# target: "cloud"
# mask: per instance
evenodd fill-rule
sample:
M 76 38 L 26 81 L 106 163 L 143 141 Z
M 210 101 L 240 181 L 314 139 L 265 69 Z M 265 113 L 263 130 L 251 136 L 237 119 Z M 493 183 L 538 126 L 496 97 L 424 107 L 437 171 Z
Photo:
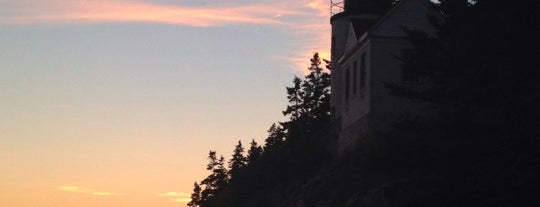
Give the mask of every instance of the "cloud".
M 325 58 L 322 54 L 329 53 L 330 27 L 329 21 L 330 7 L 328 0 L 300 0 L 296 1 L 284 0 L 271 0 L 249 1 L 245 0 L 231 1 L 212 1 L 208 0 L 188 1 L 166 1 L 170 4 L 159 3 L 147 0 L 116 0 L 112 1 L 102 0 L 20 0 L 3 3 L 0 15 L 0 25 L 41 24 L 90 24 L 140 22 L 199 27 L 211 27 L 244 24 L 270 25 L 285 28 L 289 32 L 293 33 L 298 45 L 297 49 L 288 54 L 284 54 L 280 59 L 286 60 L 290 67 L 296 70 L 305 72 L 312 54 L 317 51 Z
M 76 192 L 84 192 L 87 191 L 77 186 L 58 186 L 59 190 L 63 191 Z
M 319 15 L 323 17 L 329 17 L 330 13 L 330 9 L 329 2 L 328 0 L 311 0 L 305 5 L 308 7 L 315 10 L 319 11 Z
M 159 196 L 166 197 L 175 197 L 190 196 L 189 194 L 181 192 L 168 192 L 164 193 L 160 193 Z
M 161 197 L 166 197 L 170 199 L 172 201 L 176 202 L 187 203 L 191 201 L 190 194 L 182 192 L 164 192 L 166 193 L 161 193 L 157 195 Z
M 37 0 L 37 3 L 27 4 L 23 1 L 19 4 L 13 3 L 7 7 L 5 14 L 0 15 L 0 24 L 41 24 L 45 23 L 62 24 L 103 23 L 134 22 L 148 22 L 179 25 L 200 27 L 219 26 L 230 24 L 284 24 L 275 15 L 293 14 L 298 13 L 291 9 L 277 5 L 246 5 L 213 7 L 200 7 L 173 5 L 167 5 L 124 0 L 114 1 L 92 0 L 80 1 L 74 0 L 70 1 L 64 0 Z
M 310 49 L 305 49 L 297 51 L 291 57 L 285 58 L 286 61 L 292 63 L 296 72 L 301 73 L 299 74 L 305 75 L 309 73 L 308 68 L 310 65 L 310 60 L 315 52 L 319 52 L 319 57 L 320 57 L 322 61 L 323 59 L 330 60 L 330 53 L 322 48 L 308 48 Z M 321 62 L 321 67 L 326 70 L 325 63 L 325 62 Z
M 315 52 L 318 52 L 321 59 L 325 59 L 330 60 L 330 50 L 331 30 L 328 18 L 322 17 L 317 18 L 313 18 L 313 20 L 308 20 L 303 24 L 297 25 L 296 36 L 302 36 L 304 37 L 295 51 L 292 52 L 289 56 L 285 58 L 288 62 L 292 63 L 294 69 L 298 72 L 302 73 L 306 73 L 309 66 L 309 61 Z
M 115 196 L 122 195 L 124 194 L 110 192 L 104 191 L 98 191 L 87 188 L 83 188 L 78 186 L 59 186 L 58 188 L 59 190 L 64 191 L 76 193 L 80 193 L 93 195 L 98 196 Z
M 301 37 L 297 43 L 296 49 L 285 56 L 281 58 L 291 65 L 292 69 L 301 74 L 306 74 L 310 64 L 309 60 L 313 55 L 317 51 L 322 59 L 330 59 L 329 51 L 330 53 L 331 26 L 329 21 L 330 11 L 330 3 L 326 0 L 303 0 L 301 1 L 293 1 L 296 3 L 288 4 L 288 6 L 292 7 L 299 11 L 304 11 L 292 24 L 287 25 L 296 37 Z M 286 0 L 278 0 L 282 2 Z
M 179 198 L 177 199 L 172 199 L 173 201 L 183 203 L 189 203 L 191 200 L 191 198 Z
M 110 192 L 93 192 L 90 194 L 98 196 L 117 196 L 122 195 L 122 194 Z

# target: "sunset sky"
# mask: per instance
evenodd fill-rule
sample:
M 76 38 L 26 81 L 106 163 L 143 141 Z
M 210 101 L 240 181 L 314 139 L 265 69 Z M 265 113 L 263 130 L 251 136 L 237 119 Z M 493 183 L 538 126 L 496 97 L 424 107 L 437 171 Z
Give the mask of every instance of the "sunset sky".
M 328 58 L 330 32 L 328 0 L 51 0 L 0 0 L 0 207 L 161 207 L 186 206 L 195 181 L 205 178 L 208 150 L 215 150 L 229 159 L 236 143 L 240 138 L 246 147 L 253 137 L 262 144 L 272 123 L 283 120 L 281 112 L 286 106 L 286 86 L 291 85 L 294 75 L 302 75 L 313 52 L 319 51 L 324 58 Z

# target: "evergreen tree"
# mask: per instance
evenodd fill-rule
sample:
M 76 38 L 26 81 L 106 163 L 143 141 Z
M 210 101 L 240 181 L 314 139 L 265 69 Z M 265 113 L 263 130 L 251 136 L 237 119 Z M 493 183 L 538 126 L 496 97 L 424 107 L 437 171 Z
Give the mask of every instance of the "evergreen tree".
M 326 120 L 330 115 L 330 74 L 323 71 L 323 69 L 321 66 L 321 60 L 318 53 L 314 53 L 313 57 L 310 60 L 311 63 L 308 69 L 310 72 L 305 78 L 305 80 L 302 86 L 305 96 L 303 103 L 303 107 L 307 113 L 310 118 L 315 119 L 319 119 Z
M 305 136 L 309 133 L 321 129 L 321 127 L 328 127 L 330 118 L 330 74 L 324 71 L 321 65 L 321 60 L 318 53 L 314 53 L 313 57 L 310 59 L 309 74 L 305 76 L 304 81 L 297 77 L 293 81 L 294 87 L 287 87 L 287 91 L 289 103 L 286 110 L 282 112 L 285 115 L 290 115 L 290 121 L 282 123 L 283 127 L 287 131 L 288 137 L 293 139 Z
M 200 207 L 221 206 L 239 206 L 247 200 L 260 204 L 261 199 L 269 199 L 260 197 L 262 191 L 268 191 L 279 185 L 293 181 L 297 182 L 313 175 L 320 166 L 325 155 L 321 147 L 320 137 L 324 135 L 324 129 L 328 126 L 329 108 L 329 74 L 323 71 L 321 67 L 321 60 L 316 52 L 309 68 L 310 73 L 302 79 L 298 77 L 294 78 L 292 87 L 287 87 L 287 96 L 289 104 L 283 114 L 291 119 L 287 122 L 273 124 L 268 131 L 268 136 L 265 140 L 264 150 L 253 138 L 245 158 L 243 154 L 244 149 L 240 141 L 235 147 L 232 158 L 229 162 L 229 177 L 223 176 L 226 171 L 223 166 L 224 161 L 222 157 L 218 160 L 215 151 L 210 151 L 208 168 L 212 173 L 202 181 L 200 185 L 205 185 L 200 195 Z M 315 136 L 308 133 L 313 131 L 323 132 Z M 308 138 L 314 139 L 301 139 Z
M 214 169 L 214 173 L 216 174 L 217 181 L 216 179 L 216 189 L 221 190 L 225 188 L 229 182 L 228 171 L 225 166 L 225 160 L 223 156 L 220 156 L 217 167 Z
M 238 143 L 235 147 L 231 160 L 229 162 L 229 174 L 231 179 L 235 177 L 240 170 L 246 166 L 248 160 L 247 159 L 244 155 L 244 149 L 240 140 Z
M 208 205 L 209 201 L 213 198 L 214 194 L 214 190 L 209 187 L 211 186 L 205 185 L 205 187 L 203 191 L 201 193 L 201 199 L 199 205 L 201 207 L 208 207 Z M 201 184 L 203 184 L 202 181 Z
M 422 87 L 394 86 L 395 93 L 425 102 L 437 104 L 447 110 L 468 110 L 472 111 L 502 109 L 516 112 L 527 105 L 531 105 L 540 96 L 536 92 L 538 88 L 537 80 L 539 71 L 531 69 L 538 65 L 536 59 L 540 54 L 527 52 L 538 43 L 538 37 L 539 31 L 538 24 L 530 24 L 533 19 L 538 16 L 532 9 L 537 5 L 534 1 L 525 0 L 518 3 L 503 3 L 503 1 L 469 0 L 442 0 L 434 6 L 442 17 L 432 17 L 437 32 L 435 36 L 430 36 L 423 32 L 409 29 L 405 29 L 414 45 L 414 57 L 405 63 L 418 74 L 422 76 L 425 82 Z
M 260 158 L 263 152 L 263 150 L 261 146 L 259 146 L 257 142 L 253 139 L 251 143 L 250 144 L 250 148 L 248 151 L 248 157 L 247 155 L 248 162 L 250 165 L 258 161 Z
M 224 165 L 225 161 L 222 155 L 218 160 L 215 151 L 210 151 L 208 157 L 209 163 L 206 168 L 212 173 L 200 183 L 205 185 L 205 188 L 202 193 L 202 202 L 201 206 L 206 203 L 210 200 L 218 193 L 226 187 L 228 183 L 228 172 Z
M 388 84 L 395 94 L 427 104 L 427 116 L 401 123 L 399 137 L 394 139 L 394 152 L 403 152 L 413 144 L 422 148 L 406 152 L 408 157 L 396 154 L 401 163 L 407 161 L 418 172 L 422 170 L 445 176 L 446 182 L 438 185 L 453 186 L 436 193 L 450 197 L 454 200 L 467 200 L 471 202 L 461 206 L 485 206 L 489 205 L 512 206 L 523 204 L 527 207 L 525 184 L 539 179 L 534 176 L 527 176 L 539 172 L 531 167 L 537 165 L 538 149 L 540 145 L 538 141 L 540 121 L 539 117 L 540 87 L 538 80 L 540 76 L 538 60 L 540 53 L 531 53 L 538 45 L 540 29 L 532 20 L 540 18 L 536 10 L 537 2 L 527 0 L 516 2 L 489 0 L 441 0 L 434 6 L 439 16 L 431 17 L 437 32 L 433 36 L 420 31 L 404 28 L 414 47 L 412 58 L 402 60 L 422 81 L 411 85 Z M 434 149 L 445 149 L 427 154 Z M 480 189 L 490 189 L 490 194 Z
M 308 68 L 309 74 L 305 76 L 304 80 L 297 77 L 294 78 L 293 83 L 293 87 L 287 87 L 287 97 L 289 101 L 289 104 L 283 114 L 291 116 L 291 121 L 295 121 L 303 116 L 314 119 L 329 117 L 330 113 L 330 74 L 324 71 L 321 65 L 321 60 L 318 53 L 314 53 L 313 57 L 310 60 L 310 65 Z M 328 67 L 329 63 L 330 62 L 325 61 Z
M 202 200 L 201 195 L 201 189 L 197 182 L 195 182 L 194 185 L 194 189 L 192 194 L 191 195 L 191 200 L 187 205 L 187 206 L 192 207 L 199 207 L 201 203 Z
M 299 78 L 295 76 L 293 80 L 293 87 L 286 87 L 287 93 L 287 98 L 290 105 L 287 106 L 286 110 L 282 112 L 284 116 L 290 115 L 290 119 L 292 120 L 296 120 L 300 118 L 304 113 L 305 115 L 305 111 L 303 107 L 304 103 L 303 103 L 305 95 L 303 90 L 302 92 L 302 80 Z
M 268 136 L 265 141 L 265 148 L 264 146 L 265 151 L 271 151 L 275 148 L 280 146 L 284 141 L 286 136 L 286 134 L 284 130 L 281 126 L 274 123 L 267 132 L 268 132 Z

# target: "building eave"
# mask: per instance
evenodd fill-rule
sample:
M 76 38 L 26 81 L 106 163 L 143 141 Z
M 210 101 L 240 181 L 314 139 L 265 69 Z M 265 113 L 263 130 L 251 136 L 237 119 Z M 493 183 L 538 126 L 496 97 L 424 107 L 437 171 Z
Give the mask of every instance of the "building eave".
M 357 51 L 359 49 L 365 45 L 368 41 L 376 39 L 394 39 L 405 40 L 409 39 L 405 36 L 389 36 L 373 35 L 372 33 L 384 23 L 389 18 L 397 11 L 408 1 L 414 1 L 412 0 L 401 0 L 387 12 L 373 25 L 358 39 L 357 43 L 353 46 L 351 50 L 345 52 L 342 56 L 337 62 L 343 67 Z M 415 0 L 421 2 L 425 7 L 429 9 L 430 5 L 428 0 Z
M 408 40 L 408 38 L 404 36 L 390 36 L 372 35 L 368 33 L 365 33 L 355 46 L 349 51 L 343 55 L 341 57 L 338 61 L 338 64 L 342 66 L 342 67 L 346 65 L 350 61 L 352 57 L 354 57 L 358 50 L 365 46 L 369 41 L 376 40 Z

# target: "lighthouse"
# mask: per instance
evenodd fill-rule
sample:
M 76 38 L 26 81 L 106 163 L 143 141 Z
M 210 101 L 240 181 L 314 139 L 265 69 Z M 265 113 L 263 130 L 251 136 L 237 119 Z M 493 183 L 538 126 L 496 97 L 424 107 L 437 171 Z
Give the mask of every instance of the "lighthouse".
M 338 154 L 343 155 L 353 150 L 365 148 L 382 133 L 388 130 L 391 123 L 403 113 L 417 114 L 417 105 L 409 100 L 391 95 L 389 90 L 385 83 L 392 83 L 397 85 L 414 84 L 414 74 L 402 64 L 400 60 L 411 56 L 412 45 L 402 28 L 412 28 L 424 31 L 429 35 L 434 34 L 434 30 L 427 17 L 437 15 L 429 9 L 429 0 L 348 0 L 337 3 L 331 1 L 333 14 L 330 19 L 332 31 L 331 38 L 332 98 L 331 96 L 332 120 L 335 128 L 339 129 Z
M 331 1 L 331 12 L 341 11 L 332 15 L 330 21 L 332 27 L 331 44 L 332 82 L 331 86 L 332 90 L 332 99 L 331 101 L 334 121 L 340 122 L 340 118 L 343 111 L 343 105 L 345 97 L 343 95 L 344 75 L 342 67 L 338 63 L 339 59 L 343 56 L 346 50 L 347 40 L 349 33 L 349 29 L 353 23 L 354 25 L 354 32 L 358 35 L 362 34 L 370 27 L 377 22 L 380 17 L 392 7 L 394 0 L 346 0 L 338 2 Z

